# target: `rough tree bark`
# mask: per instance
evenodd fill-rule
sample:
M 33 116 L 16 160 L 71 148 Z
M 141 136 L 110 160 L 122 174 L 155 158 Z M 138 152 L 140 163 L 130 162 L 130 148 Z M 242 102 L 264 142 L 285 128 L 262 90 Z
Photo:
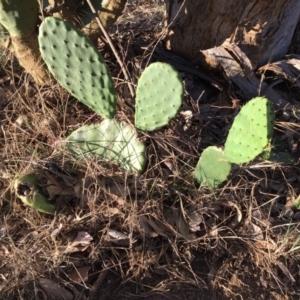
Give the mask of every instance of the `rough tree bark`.
M 300 17 L 300 0 L 226 0 L 166 0 L 167 25 L 169 26 L 168 35 L 166 41 L 167 48 L 180 55 L 191 60 L 196 59 L 199 55 L 200 50 L 204 50 L 227 43 L 236 44 L 245 53 L 252 63 L 253 69 L 265 64 L 269 61 L 277 60 L 287 53 L 291 43 L 295 29 Z

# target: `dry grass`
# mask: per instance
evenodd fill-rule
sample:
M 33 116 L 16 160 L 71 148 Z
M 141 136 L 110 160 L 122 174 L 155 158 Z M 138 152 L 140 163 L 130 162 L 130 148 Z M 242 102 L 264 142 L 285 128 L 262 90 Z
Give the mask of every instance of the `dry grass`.
M 1 70 L 0 107 L 0 145 L 1 149 L 0 180 L 0 292 L 1 298 L 20 299 L 49 299 L 59 299 L 54 292 L 71 293 L 74 299 L 155 299 L 177 298 L 194 299 L 298 299 L 300 294 L 299 285 L 299 249 L 300 245 L 298 224 L 299 213 L 291 208 L 292 201 L 300 194 L 300 171 L 297 165 L 281 165 L 259 161 L 233 171 L 228 181 L 218 189 L 212 192 L 198 186 L 193 179 L 193 171 L 202 150 L 210 145 L 223 145 L 236 110 L 228 98 L 228 90 L 211 98 L 209 103 L 203 104 L 186 93 L 183 111 L 190 111 L 194 114 L 186 131 L 184 117 L 180 114 L 166 127 L 151 133 L 138 133 L 147 146 L 148 163 L 143 175 L 128 174 L 114 165 L 92 160 L 76 161 L 61 151 L 55 151 L 61 139 L 83 124 L 97 122 L 101 119 L 58 86 L 37 88 L 15 63 L 8 59 Z M 160 36 L 162 9 L 154 9 L 150 2 L 134 14 L 130 7 L 120 23 L 111 30 L 114 41 L 126 62 L 135 83 Z M 43 189 L 57 208 L 63 209 L 63 213 L 52 216 L 37 213 L 31 208 L 23 205 L 16 197 L 12 187 L 12 180 L 21 173 L 39 169 Z M 118 119 L 133 123 L 134 105 L 111 52 L 106 49 L 101 49 L 112 71 L 118 94 Z M 299 120 L 287 123 L 278 115 L 275 136 L 280 142 L 280 151 L 286 150 L 299 159 Z M 52 280 L 47 288 L 43 279 Z M 121 240 L 113 235 L 124 234 Z M 137 21 L 141 12 L 145 14 Z M 59 283 L 61 290 L 54 284 Z

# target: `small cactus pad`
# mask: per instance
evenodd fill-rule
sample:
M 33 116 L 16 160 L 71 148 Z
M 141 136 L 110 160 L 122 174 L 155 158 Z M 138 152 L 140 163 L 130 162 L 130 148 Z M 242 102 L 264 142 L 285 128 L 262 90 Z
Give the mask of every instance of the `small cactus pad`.
M 203 185 L 211 189 L 218 187 L 221 183 L 225 181 L 230 173 L 231 169 L 231 164 L 228 160 L 224 154 L 222 150 L 214 146 L 210 146 L 203 151 L 197 165 L 195 170 L 194 175 L 197 181 Z
M 115 89 L 110 72 L 104 61 L 103 57 L 98 52 L 90 40 L 74 27 L 65 21 L 52 17 L 48 17 L 41 23 L 39 34 L 39 41 L 41 54 L 50 71 L 63 87 L 65 88 L 75 97 L 104 118 L 113 118 L 115 114 L 116 104 Z
M 55 208 L 52 203 L 48 201 L 47 197 L 43 194 L 39 185 L 39 181 L 35 173 L 28 173 L 30 174 L 25 174 L 21 176 L 14 181 L 14 186 L 17 196 L 21 199 L 23 203 L 32 207 L 36 209 L 37 211 L 49 214 L 54 214 Z
M 156 62 L 146 68 L 139 79 L 136 94 L 136 103 L 135 124 L 138 129 L 150 131 L 154 130 L 165 125 L 175 116 L 183 101 L 183 90 L 184 92 L 182 81 L 177 71 L 173 67 L 166 63 Z
M 225 154 L 232 163 L 240 164 L 249 162 L 261 153 L 262 153 L 269 142 L 273 134 L 274 124 L 274 119 L 275 119 L 273 107 L 270 101 L 262 97 L 258 97 L 248 102 L 248 103 L 244 106 L 236 117 L 230 130 L 225 145 Z
M 130 126 L 115 120 L 104 119 L 100 124 L 84 125 L 72 133 L 67 139 L 67 145 L 70 151 L 82 158 L 89 156 L 93 156 L 106 161 L 119 163 L 118 164 L 123 168 L 130 171 L 142 171 L 144 167 L 146 159 L 145 156 L 145 146 L 138 141 L 135 130 Z

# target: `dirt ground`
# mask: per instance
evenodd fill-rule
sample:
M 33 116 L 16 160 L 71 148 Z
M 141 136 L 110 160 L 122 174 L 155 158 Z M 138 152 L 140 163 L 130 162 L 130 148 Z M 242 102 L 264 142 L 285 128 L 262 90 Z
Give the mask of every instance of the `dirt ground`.
M 272 146 L 279 153 L 287 153 L 290 160 L 283 164 L 259 157 L 251 163 L 235 168 L 226 182 L 213 191 L 200 187 L 193 178 L 193 173 L 201 152 L 207 147 L 223 145 L 233 120 L 240 108 L 248 99 L 239 98 L 237 103 L 231 100 L 242 94 L 220 76 L 216 77 L 226 88 L 221 92 L 189 71 L 179 70 L 185 86 L 184 104 L 175 118 L 166 126 L 153 132 L 139 132 L 139 139 L 147 145 L 147 165 L 144 174 L 128 174 L 116 165 L 90 159 L 77 161 L 65 153 L 56 150 L 61 140 L 83 124 L 91 124 L 101 121 L 100 117 L 75 99 L 59 85 L 38 88 L 10 55 L 3 51 L 1 58 L 0 83 L 0 201 L 1 208 L 0 229 L 0 299 L 112 299 L 225 299 L 300 299 L 300 237 L 299 233 L 300 206 L 295 205 L 300 199 L 300 114 L 289 115 L 282 111 L 277 111 L 275 129 Z M 163 49 L 164 25 L 164 6 L 160 1 L 129 1 L 122 17 L 108 30 L 113 42 L 126 64 L 134 85 L 147 64 L 156 60 L 178 63 L 179 58 Z M 64 213 L 53 216 L 39 213 L 19 200 L 13 188 L 13 181 L 18 175 L 37 169 L 43 191 L 57 208 L 62 208 Z M 134 125 L 134 103 L 112 51 L 105 43 L 99 41 L 99 48 L 112 73 L 118 96 L 117 119 Z M 277 89 L 300 103 L 299 88 L 284 82 Z M 294 51 L 300 48 L 295 38 Z

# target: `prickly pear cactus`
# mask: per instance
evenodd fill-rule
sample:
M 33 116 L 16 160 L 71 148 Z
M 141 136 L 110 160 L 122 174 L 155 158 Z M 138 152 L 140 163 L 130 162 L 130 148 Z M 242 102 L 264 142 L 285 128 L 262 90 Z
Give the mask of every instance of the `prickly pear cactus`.
M 67 89 L 72 95 L 99 114 L 105 118 L 113 118 L 115 114 L 116 104 L 115 89 L 110 72 L 105 63 L 103 58 L 93 45 L 90 40 L 74 27 L 68 23 L 57 18 L 51 17 L 47 17 L 40 26 L 39 37 L 40 49 L 42 56 L 46 63 L 50 71 L 63 87 Z
M 130 171 L 142 171 L 144 167 L 146 159 L 145 156 L 145 146 L 138 141 L 135 130 L 129 125 L 120 123 L 119 121 L 106 119 L 99 124 L 84 125 L 72 133 L 67 139 L 67 146 L 72 153 L 82 158 L 89 156 L 93 156 L 100 159 L 111 162 L 116 162 L 123 168 Z
M 248 102 L 248 103 L 244 106 L 236 117 L 230 130 L 225 145 L 225 154 L 232 163 L 240 164 L 249 162 L 261 153 L 262 153 L 269 142 L 273 134 L 274 124 L 274 119 L 275 119 L 273 107 L 270 101 L 262 97 L 258 97 Z
M 38 16 L 38 5 L 37 0 L 18 1 L 16 0 L 0 0 L 0 23 L 5 27 L 12 37 L 25 37 L 31 34 L 35 29 L 37 24 Z
M 214 146 L 210 146 L 203 151 L 197 165 L 195 170 L 194 175 L 197 181 L 203 185 L 211 189 L 218 187 L 221 183 L 225 181 L 230 173 L 231 169 L 231 164 L 228 160 L 224 153 L 221 149 Z
M 45 195 L 43 194 L 39 185 L 38 179 L 35 173 L 30 173 L 21 176 L 14 181 L 14 186 L 17 196 L 21 199 L 23 203 L 32 207 L 36 209 L 37 211 L 49 214 L 54 214 L 55 208 L 53 204 L 49 202 Z
M 177 71 L 173 67 L 165 63 L 157 62 L 148 66 L 144 71 L 139 79 L 136 94 L 136 103 L 135 124 L 138 129 L 150 131 L 154 130 L 167 124 L 176 114 L 182 104 L 184 91 L 182 81 Z

